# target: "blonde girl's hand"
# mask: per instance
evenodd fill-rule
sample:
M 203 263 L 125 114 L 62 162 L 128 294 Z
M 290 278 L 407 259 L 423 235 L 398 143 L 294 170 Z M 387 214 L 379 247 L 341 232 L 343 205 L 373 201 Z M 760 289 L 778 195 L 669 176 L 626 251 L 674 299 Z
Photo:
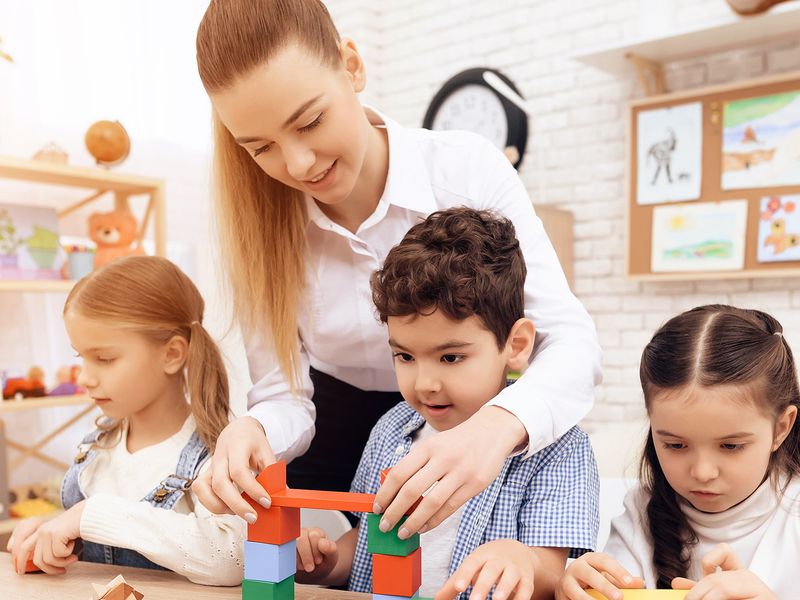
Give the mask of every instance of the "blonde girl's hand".
M 488 597 L 489 592 L 496 586 L 492 597 L 496 600 L 504 600 L 513 597 L 523 600 L 531 599 L 534 589 L 534 575 L 539 565 L 538 559 L 532 549 L 515 540 L 503 539 L 489 542 L 480 546 L 464 560 L 460 566 L 435 595 L 434 600 L 449 600 L 466 589 L 471 583 L 473 587 L 468 600 L 480 600 Z
M 328 538 L 322 529 L 314 527 L 301 529 L 301 534 L 296 541 L 296 580 L 301 583 L 319 583 L 333 570 L 337 563 L 339 554 L 336 542 Z
M 405 539 L 417 532 L 424 532 L 437 526 L 471 498 L 485 489 L 498 475 L 507 457 L 527 437 L 524 428 L 518 418 L 499 406 L 484 407 L 464 422 L 423 441 L 413 447 L 408 455 L 392 468 L 376 496 L 373 512 L 383 514 L 380 529 L 388 532 L 420 497 L 425 496 L 399 530 L 398 537 Z
M 235 514 L 252 524 L 256 521 L 257 516 L 250 504 L 242 498 L 240 489 L 256 502 L 268 509 L 271 501 L 269 495 L 257 481 L 252 471 L 260 472 L 267 466 L 277 461 L 268 442 L 263 428 L 257 420 L 248 416 L 242 416 L 232 421 L 223 429 L 217 441 L 210 468 L 204 470 L 193 483 L 192 490 L 198 497 L 201 502 L 210 512 L 218 514 Z
M 704 577 L 698 582 L 684 578 L 675 578 L 672 582 L 673 589 L 680 589 L 691 590 L 686 596 L 686 600 L 778 600 L 776 595 L 755 574 L 744 567 L 728 544 L 719 544 L 703 557 L 702 564 Z
M 21 574 L 25 573 L 27 562 L 32 556 L 36 541 L 36 533 L 39 528 L 46 520 L 36 517 L 26 519 L 17 524 L 7 544 L 6 550 L 12 553 L 12 564 L 16 573 Z
M 611 556 L 605 553 L 586 553 L 574 561 L 567 567 L 556 588 L 555 600 L 593 600 L 584 590 L 590 588 L 597 590 L 610 600 L 622 600 L 620 589 L 639 589 L 644 587 L 644 582 L 641 578 L 632 576 L 624 567 Z
M 33 563 L 44 572 L 51 575 L 62 574 L 66 571 L 66 567 L 79 559 L 73 552 L 76 541 L 80 536 L 80 522 L 85 505 L 85 501 L 81 501 L 58 516 L 43 523 L 36 532 L 36 542 L 33 552 Z

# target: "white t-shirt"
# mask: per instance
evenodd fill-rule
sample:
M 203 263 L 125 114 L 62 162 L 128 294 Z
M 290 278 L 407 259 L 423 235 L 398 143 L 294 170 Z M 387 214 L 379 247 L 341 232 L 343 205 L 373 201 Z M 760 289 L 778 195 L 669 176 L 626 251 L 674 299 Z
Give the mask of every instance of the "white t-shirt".
M 248 394 L 248 414 L 261 421 L 275 454 L 288 461 L 306 452 L 314 435 L 315 408 L 312 402 L 313 386 L 307 371 L 310 366 L 363 390 L 398 391 L 386 328 L 376 319 L 368 279 L 411 226 L 438 210 L 461 206 L 494 210 L 512 220 L 526 260 L 525 311 L 537 329 L 534 361 L 521 378 L 489 403 L 503 407 L 519 418 L 529 434 L 529 455 L 552 443 L 588 413 L 593 401 L 593 388 L 601 380 L 601 353 L 593 322 L 569 288 L 556 255 L 521 180 L 506 157 L 484 138 L 468 132 L 407 129 L 369 108 L 364 108 L 371 123 L 388 130 L 389 166 L 385 189 L 373 214 L 353 233 L 329 220 L 310 197 L 306 198 L 309 213 L 308 238 L 311 257 L 308 263 L 307 302 L 303 303 L 298 336 L 302 385 L 300 397 L 292 397 L 289 383 L 282 373 L 268 335 L 254 333 L 247 341 L 247 354 L 253 387 Z
M 178 432 L 164 441 L 131 453 L 127 449 L 127 427 L 123 431 L 120 442 L 107 450 L 98 450 L 97 455 L 80 474 L 80 486 L 87 498 L 80 525 L 80 534 L 83 539 L 96 543 L 131 549 L 160 565 L 186 577 L 193 582 L 208 585 L 239 585 L 243 576 L 243 551 L 247 524 L 236 515 L 218 515 L 210 513 L 190 490 L 170 510 L 153 506 L 141 500 L 163 480 L 175 472 L 179 456 L 195 429 L 195 422 L 191 414 Z M 211 461 L 207 461 L 200 471 L 209 467 Z
M 800 482 L 796 477 L 788 486 L 783 497 L 779 498 L 769 480 L 765 481 L 751 496 L 739 504 L 721 513 L 705 513 L 695 509 L 685 502 L 680 504 L 700 542 L 693 548 L 689 572 L 689 577 L 696 580 L 702 578 L 702 557 L 720 543 L 729 544 L 742 564 L 755 573 L 781 599 L 797 598 L 797 565 L 800 554 Z M 610 536 L 604 551 L 610 554 L 632 574 L 642 576 L 648 588 L 655 588 L 656 576 L 652 561 L 653 549 L 646 526 L 646 505 L 649 497 L 638 486 L 627 494 L 624 502 L 625 510 L 624 514 L 612 520 Z

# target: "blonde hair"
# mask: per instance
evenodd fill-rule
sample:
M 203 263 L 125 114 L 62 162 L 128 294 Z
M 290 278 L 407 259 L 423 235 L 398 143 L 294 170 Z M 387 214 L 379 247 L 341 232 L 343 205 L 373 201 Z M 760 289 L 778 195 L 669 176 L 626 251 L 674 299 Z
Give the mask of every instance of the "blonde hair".
M 184 388 L 188 395 L 198 434 L 207 447 L 213 451 L 218 436 L 230 419 L 229 392 L 227 374 L 220 351 L 203 326 L 204 301 L 196 287 L 182 271 L 167 259 L 150 256 L 136 256 L 117 259 L 80 280 L 72 289 L 65 303 L 64 315 L 71 311 L 90 319 L 99 320 L 132 330 L 157 344 L 165 344 L 175 336 L 181 336 L 188 341 L 188 354 L 182 376 Z M 121 430 L 121 421 L 98 420 L 98 426 L 103 432 L 103 439 L 113 439 Z
M 303 193 L 268 176 L 255 162 L 247 150 L 238 145 L 218 116 L 214 113 L 214 179 L 216 212 L 224 260 L 233 295 L 233 307 L 244 333 L 267 327 L 281 369 L 289 381 L 294 392 L 299 385 L 298 311 L 305 285 L 307 213 Z M 206 91 L 210 93 L 227 89 L 238 79 L 264 64 L 288 44 L 297 43 L 310 50 L 327 66 L 340 65 L 339 35 L 325 6 L 317 0 L 212 0 L 199 26 L 196 43 L 199 74 Z

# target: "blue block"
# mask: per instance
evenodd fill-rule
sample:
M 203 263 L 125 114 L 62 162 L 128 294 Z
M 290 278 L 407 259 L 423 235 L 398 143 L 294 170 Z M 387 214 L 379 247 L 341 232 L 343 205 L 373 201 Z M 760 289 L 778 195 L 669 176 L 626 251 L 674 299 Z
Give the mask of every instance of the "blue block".
M 392 595 L 378 594 L 372 594 L 373 600 L 407 600 L 410 598 L 419 599 L 419 588 L 412 597 Z
M 244 550 L 244 578 L 248 580 L 277 583 L 282 581 L 296 573 L 296 541 L 292 541 L 279 545 L 245 541 Z

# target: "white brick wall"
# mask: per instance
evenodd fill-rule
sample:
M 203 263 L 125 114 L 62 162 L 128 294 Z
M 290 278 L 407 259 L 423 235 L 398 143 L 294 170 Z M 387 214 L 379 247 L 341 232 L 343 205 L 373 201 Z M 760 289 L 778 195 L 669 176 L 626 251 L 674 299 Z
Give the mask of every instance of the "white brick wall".
M 568 59 L 570 52 L 597 44 L 607 44 L 635 37 L 646 26 L 684 28 L 729 17 L 730 11 L 724 0 L 681 0 L 664 5 L 663 0 L 550 0 L 508 1 L 484 0 L 436 2 L 425 0 L 391 0 L 379 4 L 365 0 L 328 0 L 328 5 L 339 22 L 355 22 L 368 33 L 369 92 L 371 101 L 404 125 L 419 127 L 430 99 L 444 81 L 462 69 L 483 65 L 497 68 L 510 77 L 533 107 L 530 140 L 521 175 L 535 203 L 556 204 L 575 213 L 575 291 L 594 318 L 604 350 L 605 383 L 598 389 L 596 405 L 588 424 L 642 418 L 642 405 L 638 381 L 638 362 L 642 348 L 654 330 L 671 315 L 702 303 L 721 302 L 764 309 L 781 320 L 796 351 L 800 346 L 800 280 L 719 280 L 703 282 L 639 283 L 624 279 L 625 141 L 626 101 L 642 95 L 633 71 L 620 79 Z M 796 40 L 785 40 L 665 65 L 669 90 L 687 89 L 800 68 L 800 34 Z M 369 19 L 363 17 L 363 7 L 369 7 Z M 543 155 L 537 161 L 537 147 Z

